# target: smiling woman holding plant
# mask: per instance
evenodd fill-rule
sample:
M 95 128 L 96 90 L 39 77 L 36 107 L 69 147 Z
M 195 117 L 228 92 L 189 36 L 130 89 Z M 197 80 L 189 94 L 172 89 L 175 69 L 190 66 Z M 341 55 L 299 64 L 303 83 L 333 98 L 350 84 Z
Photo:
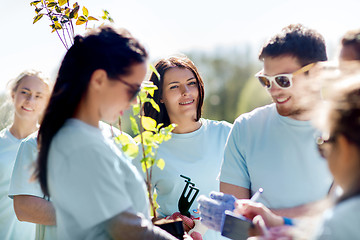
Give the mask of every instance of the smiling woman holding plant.
M 55 207 L 58 239 L 176 239 L 162 230 L 153 226 L 150 220 L 146 191 L 144 183 L 140 175 L 121 151 L 114 145 L 113 141 L 105 138 L 99 128 L 99 120 L 114 122 L 127 109 L 134 100 L 139 90 L 146 72 L 146 62 L 147 54 L 144 48 L 125 30 L 117 31 L 110 27 L 101 27 L 91 32 L 85 37 L 77 36 L 72 47 L 67 52 L 60 67 L 56 83 L 38 135 L 38 142 L 40 149 L 37 168 L 37 173 L 43 192 L 52 198 Z
M 152 99 L 160 106 L 160 112 L 153 108 L 153 104 L 145 103 L 144 108 L 145 115 L 156 120 L 157 124 L 161 124 L 165 127 L 171 124 L 177 124 L 172 133 L 171 139 L 161 144 L 157 151 L 157 157 L 164 159 L 166 164 L 163 170 L 157 168 L 153 168 L 151 183 L 157 194 L 158 212 L 161 217 L 173 215 L 179 216 L 178 201 L 183 191 L 185 184 L 184 179 L 179 175 L 184 175 L 190 179 L 200 191 L 201 194 L 207 194 L 211 191 L 219 189 L 219 183 L 216 179 L 219 171 L 226 140 L 231 127 L 230 123 L 210 120 L 201 118 L 202 109 L 204 98 L 204 83 L 194 63 L 188 58 L 184 56 L 178 56 L 159 60 L 155 67 L 160 76 L 159 79 L 154 72 L 150 79 L 158 88 L 154 93 Z M 180 215 L 184 222 L 189 222 L 183 226 L 188 231 L 195 226 L 192 219 L 196 218 L 197 204 L 195 201 L 190 208 L 190 213 L 195 216 L 190 219 Z M 221 238 L 218 234 L 210 230 L 204 235 L 204 239 L 217 239 Z M 140 171 L 142 168 L 139 160 L 133 161 Z M 195 240 L 196 236 L 189 232 Z

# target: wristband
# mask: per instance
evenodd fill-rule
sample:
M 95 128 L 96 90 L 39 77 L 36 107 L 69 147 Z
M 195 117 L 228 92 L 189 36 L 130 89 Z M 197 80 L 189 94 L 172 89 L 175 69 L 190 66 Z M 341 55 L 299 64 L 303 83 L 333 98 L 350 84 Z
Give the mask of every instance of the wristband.
M 284 226 L 285 225 L 293 226 L 294 224 L 292 219 L 290 218 L 283 217 L 284 222 Z

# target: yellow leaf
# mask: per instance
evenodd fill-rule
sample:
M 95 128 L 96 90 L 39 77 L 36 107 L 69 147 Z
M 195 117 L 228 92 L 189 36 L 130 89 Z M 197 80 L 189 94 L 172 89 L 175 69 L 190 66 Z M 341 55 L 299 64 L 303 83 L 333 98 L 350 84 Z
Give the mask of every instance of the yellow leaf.
M 35 23 L 42 18 L 44 14 L 38 14 L 38 15 L 34 17 L 33 25 Z
M 160 80 L 160 75 L 156 69 L 152 64 L 149 64 L 149 67 L 152 72 L 156 75 L 159 80 Z
M 157 122 L 153 119 L 149 117 L 143 116 L 141 122 L 144 129 L 150 131 L 156 131 L 156 126 Z
M 60 6 L 62 6 L 68 2 L 68 0 L 59 0 L 58 2 Z
M 76 25 L 81 25 L 87 22 L 88 21 L 84 20 L 80 17 L 79 17 L 76 22 Z
M 98 21 L 98 19 L 94 17 L 90 16 L 89 15 L 88 20 L 93 20 Z
M 55 24 L 55 29 L 62 29 L 62 27 L 60 23 L 58 22 L 53 23 Z
M 156 164 L 159 169 L 163 170 L 165 166 L 165 161 L 161 158 L 159 159 L 158 159 Z
M 115 137 L 115 139 L 116 143 L 120 143 L 121 145 L 125 145 L 130 143 L 130 139 L 126 136 L 123 134 L 121 134 Z
M 131 158 L 135 158 L 138 154 L 139 150 L 137 145 L 135 144 L 130 143 L 128 144 L 123 146 L 122 149 L 127 156 Z
M 160 110 L 159 105 L 154 101 L 155 100 L 151 98 L 150 101 L 151 104 L 153 108 L 159 112 L 160 112 Z
M 85 17 L 88 17 L 88 10 L 84 5 L 82 9 L 82 10 Z

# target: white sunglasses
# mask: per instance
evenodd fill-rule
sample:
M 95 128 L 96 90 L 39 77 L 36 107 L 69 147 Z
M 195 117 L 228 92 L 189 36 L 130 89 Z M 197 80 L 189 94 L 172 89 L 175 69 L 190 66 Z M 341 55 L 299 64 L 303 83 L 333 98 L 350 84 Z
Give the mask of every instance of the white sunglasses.
M 307 65 L 292 73 L 286 74 L 280 74 L 273 76 L 268 76 L 263 74 L 263 70 L 260 71 L 254 76 L 257 77 L 261 84 L 268 89 L 270 89 L 272 85 L 272 81 L 273 82 L 279 87 L 283 89 L 291 88 L 292 84 L 292 79 L 295 75 L 309 71 L 315 64 L 316 63 L 312 63 Z

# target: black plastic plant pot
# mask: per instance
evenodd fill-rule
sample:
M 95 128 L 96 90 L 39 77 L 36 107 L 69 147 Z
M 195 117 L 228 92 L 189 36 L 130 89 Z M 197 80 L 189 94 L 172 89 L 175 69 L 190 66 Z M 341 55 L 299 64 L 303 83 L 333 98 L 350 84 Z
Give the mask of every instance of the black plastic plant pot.
M 183 224 L 182 221 L 174 221 L 166 223 L 161 223 L 161 220 L 160 223 L 156 223 L 155 221 L 155 225 L 166 231 L 178 239 L 179 239 L 183 240 L 184 232 Z

